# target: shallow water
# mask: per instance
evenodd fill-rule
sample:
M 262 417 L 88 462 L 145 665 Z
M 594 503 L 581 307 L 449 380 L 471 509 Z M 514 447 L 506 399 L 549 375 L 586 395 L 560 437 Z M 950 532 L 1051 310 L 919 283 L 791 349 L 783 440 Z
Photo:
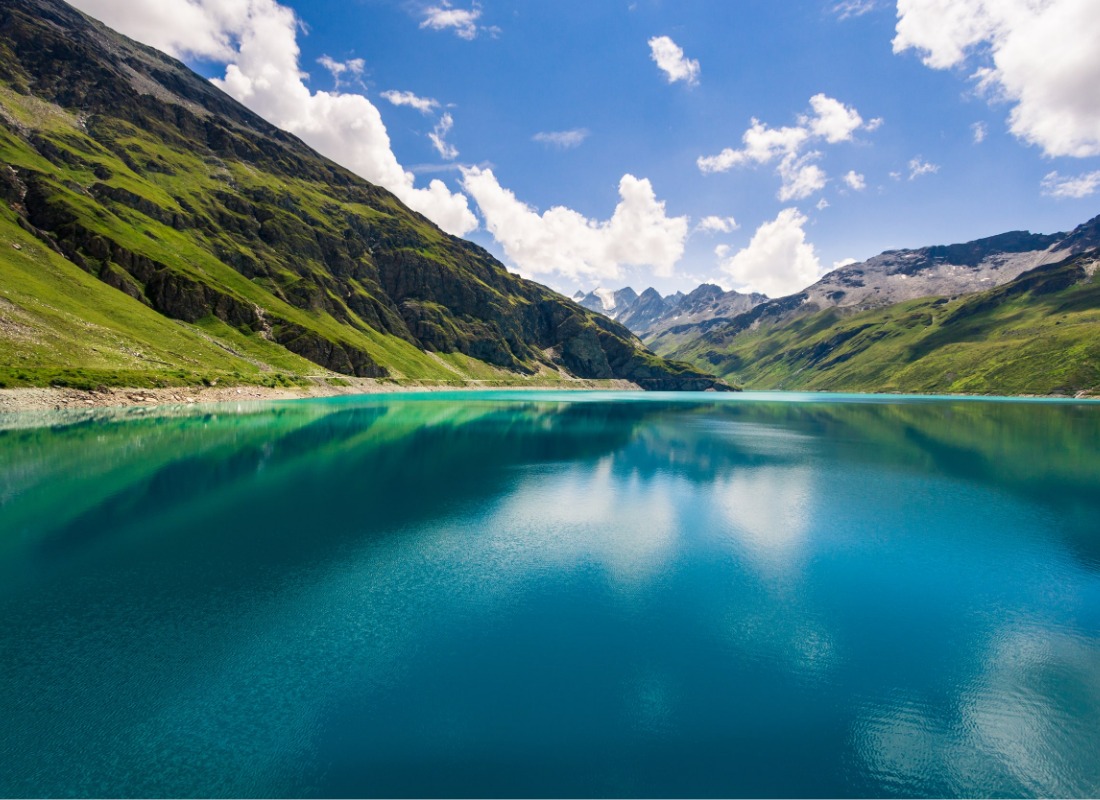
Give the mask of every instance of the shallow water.
M 45 416 L 48 426 L 0 431 L 0 794 L 8 796 L 563 796 L 1097 796 L 1100 779 L 1100 404 L 794 395 L 664 395 L 526 392 L 336 399 L 118 415 L 92 422 Z

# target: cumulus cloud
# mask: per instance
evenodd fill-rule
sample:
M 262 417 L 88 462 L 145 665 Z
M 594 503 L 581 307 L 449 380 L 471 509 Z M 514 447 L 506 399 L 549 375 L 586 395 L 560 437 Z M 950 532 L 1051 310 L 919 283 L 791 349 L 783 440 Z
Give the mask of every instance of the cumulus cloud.
M 1009 118 L 1010 131 L 1025 142 L 1039 146 L 1047 156 L 1086 157 L 1100 155 L 1100 50 L 1100 17 L 1094 0 L 898 0 L 898 21 L 892 47 L 897 54 L 912 48 L 921 53 L 923 62 L 932 69 L 967 68 L 980 87 L 1013 104 Z
M 688 230 L 688 217 L 667 217 L 664 202 L 658 201 L 649 180 L 624 175 L 619 184 L 620 199 L 610 219 L 603 221 L 589 219 L 572 209 L 557 206 L 540 213 L 516 198 L 513 192 L 502 187 L 491 170 L 472 167 L 463 170 L 465 190 L 476 200 L 489 230 L 522 273 L 531 276 L 555 274 L 566 278 L 603 280 L 621 278 L 624 266 L 649 266 L 660 276 L 668 277 L 683 254 Z
M 911 181 L 921 176 L 928 174 L 936 174 L 940 169 L 939 165 L 928 162 L 917 156 L 910 160 L 908 165 L 909 171 L 909 180 Z M 891 172 L 891 177 L 895 174 Z
M 815 206 L 817 210 L 822 211 L 830 207 L 830 203 L 823 196 Z
M 476 38 L 481 27 L 476 23 L 482 13 L 480 6 L 475 3 L 471 9 L 454 8 L 451 3 L 446 0 L 438 6 L 430 6 L 423 10 L 423 19 L 419 27 L 435 30 L 452 30 L 459 37 L 468 41 Z
M 742 166 L 778 162 L 776 170 L 782 181 L 777 197 L 782 201 L 803 199 L 825 187 L 828 175 L 815 162 L 823 156 L 820 151 L 802 152 L 809 143 L 817 141 L 833 144 L 852 140 L 857 131 L 871 129 L 871 123 L 865 123 L 857 110 L 819 92 L 810 99 L 811 113 L 800 115 L 798 125 L 773 128 L 754 118 L 742 136 L 740 148 L 726 148 L 716 155 L 698 157 L 697 166 L 704 173 L 723 172 Z M 876 129 L 882 119 L 871 120 Z
M 855 109 L 847 106 L 835 99 L 820 93 L 809 99 L 814 112 L 813 116 L 804 116 L 801 120 L 802 124 L 808 127 L 813 135 L 823 138 L 830 144 L 850 140 L 855 132 L 863 126 L 863 119 Z
M 433 146 L 442 158 L 446 160 L 454 160 L 459 154 L 458 149 L 446 141 L 445 138 L 451 130 L 453 126 L 453 116 L 449 113 L 444 113 L 440 118 L 433 130 L 428 136 Z
M 842 178 L 848 187 L 855 191 L 863 191 L 866 187 L 865 177 L 861 174 L 857 173 L 853 170 L 851 170 Z
M 404 91 L 388 90 L 380 93 L 381 97 L 396 106 L 405 106 L 413 108 L 423 114 L 432 114 L 440 105 L 438 101 L 432 98 L 420 97 L 410 91 Z
M 426 189 L 414 186 L 414 175 L 402 168 L 393 152 L 388 133 L 377 108 L 363 94 L 311 92 L 299 67 L 300 51 L 296 40 L 299 24 L 293 10 L 271 0 L 76 0 L 77 7 L 132 37 L 179 57 L 196 56 L 227 64 L 224 78 L 213 80 L 214 84 L 273 124 L 296 135 L 323 154 L 369 180 L 392 191 L 409 206 L 429 217 L 447 232 L 461 235 L 478 227 L 465 195 L 451 192 L 441 180 L 432 180 Z
M 590 134 L 589 130 L 582 128 L 562 131 L 540 132 L 531 137 L 533 141 L 560 149 L 568 149 L 580 146 Z
M 1095 171 L 1075 176 L 1064 176 L 1053 170 L 1045 176 L 1042 182 L 1042 193 L 1047 196 L 1058 198 L 1079 199 L 1093 195 L 1100 186 L 1100 171 Z
M 799 127 L 770 128 L 754 118 L 743 135 L 741 149 L 725 148 L 715 156 L 702 156 L 697 159 L 697 165 L 703 173 L 724 172 L 734 168 L 753 163 L 765 164 L 780 156 L 797 152 L 809 137 L 808 131 Z
M 761 224 L 748 245 L 719 265 L 732 281 L 732 288 L 742 291 L 757 291 L 772 297 L 782 297 L 798 291 L 815 282 L 823 272 L 813 245 L 807 242 L 803 228 L 808 219 L 795 208 L 788 208 L 779 212 L 777 219 Z
M 669 36 L 655 36 L 648 41 L 651 51 L 651 58 L 665 74 L 669 83 L 684 81 L 689 85 L 697 85 L 700 71 L 700 65 L 698 60 L 686 58 L 683 50 Z
M 211 60 L 225 62 L 236 55 L 233 39 L 243 26 L 250 12 L 246 3 L 219 4 L 202 0 L 160 0 L 156 2 L 128 2 L 124 0 L 74 0 L 73 5 L 112 28 L 148 45 L 176 56 L 190 55 Z
M 799 157 L 794 154 L 789 154 L 781 161 L 777 170 L 782 179 L 782 184 L 777 196 L 780 201 L 784 202 L 806 198 L 825 187 L 827 180 L 825 172 L 813 161 L 821 157 L 821 153 L 815 151 Z
M 734 217 L 722 217 L 714 215 L 703 217 L 694 230 L 706 233 L 729 233 L 740 228 Z
M 720 244 L 715 247 L 714 252 L 717 257 L 721 259 L 726 257 L 731 251 L 731 247 L 727 244 Z
M 329 71 L 333 77 L 336 90 L 340 88 L 342 81 L 342 77 L 346 74 L 356 79 L 360 78 L 365 68 L 365 60 L 361 58 L 357 58 L 342 62 L 339 62 L 327 55 L 323 55 L 316 61 L 322 66 Z

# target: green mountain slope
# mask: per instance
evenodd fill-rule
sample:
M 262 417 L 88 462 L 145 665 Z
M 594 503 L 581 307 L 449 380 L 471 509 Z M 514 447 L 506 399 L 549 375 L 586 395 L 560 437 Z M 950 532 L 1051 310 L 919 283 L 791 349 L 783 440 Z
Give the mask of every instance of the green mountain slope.
M 702 389 L 716 386 L 712 377 L 689 365 L 668 362 L 645 349 L 629 331 L 530 281 L 512 275 L 483 249 L 445 233 L 390 194 L 319 156 L 295 138 L 274 128 L 171 58 L 121 37 L 57 0 L 7 0 L 0 9 L 0 355 L 0 381 L 10 385 L 73 381 L 138 384 L 208 380 L 259 382 L 298 380 L 313 373 L 423 380 L 505 379 L 510 376 L 620 378 L 654 389 Z
M 1058 263 L 1040 266 L 997 288 L 952 299 L 929 297 L 860 313 L 834 308 L 808 313 L 777 323 L 750 324 L 747 318 L 711 330 L 689 341 L 671 342 L 665 352 L 691 360 L 749 388 L 848 391 L 997 394 L 1002 395 L 1100 393 L 1100 252 L 1093 250 Z

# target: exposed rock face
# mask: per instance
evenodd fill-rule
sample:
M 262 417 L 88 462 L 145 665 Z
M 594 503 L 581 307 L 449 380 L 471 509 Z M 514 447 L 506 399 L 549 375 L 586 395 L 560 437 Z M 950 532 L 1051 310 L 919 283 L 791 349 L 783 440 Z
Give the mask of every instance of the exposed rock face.
M 658 335 L 662 330 L 675 326 L 722 319 L 728 319 L 751 310 L 768 300 L 766 295 L 755 293 L 746 294 L 733 291 L 723 291 L 719 286 L 712 284 L 702 284 L 690 293 L 684 296 L 676 303 L 670 303 L 669 311 L 645 332 L 648 339 Z
M 669 313 L 669 305 L 661 295 L 653 288 L 647 288 L 632 305 L 619 314 L 618 321 L 625 325 L 633 331 L 638 332 L 646 332 Z
M 483 248 L 446 234 L 389 193 L 319 156 L 296 138 L 270 125 L 177 61 L 115 33 L 58 0 L 6 0 L 0 8 L 0 80 L 19 97 L 55 110 L 55 124 L 26 124 L 0 106 L 0 143 L 22 155 L 0 174 L 0 193 L 22 224 L 83 269 L 165 315 L 191 322 L 213 317 L 247 334 L 261 335 L 328 369 L 368 378 L 400 374 L 406 348 L 465 355 L 520 374 L 562 368 L 579 377 L 633 379 L 648 388 L 694 388 L 718 385 L 708 374 L 655 357 L 627 329 L 586 310 L 542 286 L 511 274 Z

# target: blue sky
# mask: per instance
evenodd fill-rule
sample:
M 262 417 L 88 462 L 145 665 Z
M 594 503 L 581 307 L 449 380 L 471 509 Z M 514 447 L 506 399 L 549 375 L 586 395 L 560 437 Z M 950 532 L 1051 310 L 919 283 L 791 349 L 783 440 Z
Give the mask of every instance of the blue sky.
M 291 130 L 334 159 L 389 188 L 445 226 L 483 245 L 517 271 L 567 293 L 596 286 L 689 290 L 703 280 L 779 294 L 795 291 L 844 258 L 865 259 L 885 249 L 962 241 L 1018 228 L 1046 232 L 1072 228 L 1100 211 L 1100 14 L 1093 0 L 952 0 L 691 1 L 417 2 L 410 0 L 80 0 L 75 4 L 126 33 L 174 53 L 276 124 Z M 756 148 L 742 139 L 754 119 L 759 122 Z M 416 97 L 421 109 L 390 101 Z

